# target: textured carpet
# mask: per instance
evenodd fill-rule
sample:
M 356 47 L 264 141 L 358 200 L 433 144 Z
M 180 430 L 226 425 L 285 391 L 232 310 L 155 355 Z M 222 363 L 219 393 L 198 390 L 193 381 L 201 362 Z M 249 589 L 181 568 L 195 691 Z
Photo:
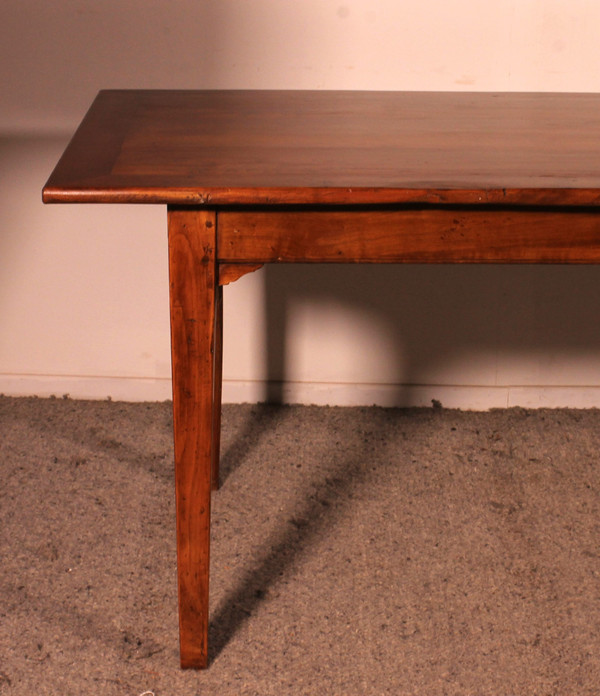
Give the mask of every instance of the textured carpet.
M 0 398 L 0 403 L 0 695 L 207 696 L 286 695 L 567 696 L 600 694 L 600 411 L 510 409 L 485 413 L 367 408 L 224 406 L 222 488 L 214 497 L 211 581 L 211 667 L 203 673 L 178 668 L 171 405 Z

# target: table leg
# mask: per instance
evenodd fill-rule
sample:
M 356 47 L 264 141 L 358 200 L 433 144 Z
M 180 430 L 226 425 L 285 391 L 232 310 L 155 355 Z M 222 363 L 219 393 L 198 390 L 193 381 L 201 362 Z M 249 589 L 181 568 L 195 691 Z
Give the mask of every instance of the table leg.
M 168 212 L 170 290 L 174 431 L 180 642 L 181 667 L 202 668 L 207 666 L 209 575 L 210 511 L 215 403 L 215 342 L 217 289 L 216 262 L 216 218 L 214 212 L 196 209 L 170 208 Z
M 213 424 L 212 480 L 212 490 L 218 490 L 219 486 L 220 437 L 221 433 L 222 377 L 222 355 L 223 333 L 223 289 L 221 285 L 217 285 L 216 292 L 216 300 L 214 366 Z

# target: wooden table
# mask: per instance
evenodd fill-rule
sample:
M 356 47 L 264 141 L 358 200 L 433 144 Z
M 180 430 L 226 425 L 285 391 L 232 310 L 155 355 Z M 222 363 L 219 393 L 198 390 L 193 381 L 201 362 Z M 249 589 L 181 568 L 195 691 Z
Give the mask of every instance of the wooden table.
M 222 286 L 271 262 L 518 263 L 595 263 L 600 262 L 600 95 L 240 91 L 104 91 L 99 94 L 43 190 L 43 201 L 167 204 L 168 217 L 181 665 L 203 669 L 207 664 L 210 502 L 218 481 L 222 337 Z

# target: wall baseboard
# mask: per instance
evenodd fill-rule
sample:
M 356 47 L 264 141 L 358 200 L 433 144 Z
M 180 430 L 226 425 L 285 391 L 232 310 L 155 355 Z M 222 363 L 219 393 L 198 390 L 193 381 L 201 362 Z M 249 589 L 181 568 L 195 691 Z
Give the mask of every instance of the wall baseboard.
M 225 380 L 223 384 L 223 403 L 255 403 L 267 401 L 290 403 L 350 406 L 431 407 L 433 402 L 439 402 L 443 407 L 470 410 L 482 410 L 520 406 L 526 408 L 600 408 L 600 386 L 518 386 L 426 385 L 406 385 L 297 382 L 273 383 L 254 381 Z M 48 376 L 41 375 L 0 375 L 0 393 L 13 396 L 61 397 L 67 394 L 70 398 L 100 400 L 109 398 L 116 401 L 162 401 L 171 399 L 171 381 L 166 378 L 161 379 L 118 377 Z
M 235 403 L 269 401 L 288 403 L 349 406 L 420 407 L 431 407 L 434 401 L 444 407 L 466 410 L 487 410 L 493 408 L 521 407 L 526 408 L 600 408 L 600 386 L 483 386 L 461 385 L 403 385 L 369 384 L 305 383 L 272 383 L 268 385 L 262 382 L 229 382 L 224 385 L 223 393 L 224 401 Z
M 132 402 L 155 401 L 164 401 L 172 398 L 171 380 L 167 378 L 161 379 L 118 377 L 110 377 L 23 375 L 12 375 L 0 374 L 0 393 L 12 396 L 37 396 L 42 398 L 67 396 L 74 399 L 128 401 Z

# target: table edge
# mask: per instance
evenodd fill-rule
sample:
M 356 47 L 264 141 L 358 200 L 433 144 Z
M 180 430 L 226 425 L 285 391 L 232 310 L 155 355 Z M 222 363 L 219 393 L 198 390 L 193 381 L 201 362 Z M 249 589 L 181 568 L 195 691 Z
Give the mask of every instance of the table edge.
M 202 206 L 255 205 L 277 206 L 282 205 L 391 205 L 395 204 L 464 205 L 569 206 L 600 206 L 600 188 L 494 188 L 490 189 L 382 188 L 355 188 L 293 187 L 237 189 L 229 188 L 113 188 L 64 188 L 46 185 L 42 193 L 43 203 L 118 203 Z

